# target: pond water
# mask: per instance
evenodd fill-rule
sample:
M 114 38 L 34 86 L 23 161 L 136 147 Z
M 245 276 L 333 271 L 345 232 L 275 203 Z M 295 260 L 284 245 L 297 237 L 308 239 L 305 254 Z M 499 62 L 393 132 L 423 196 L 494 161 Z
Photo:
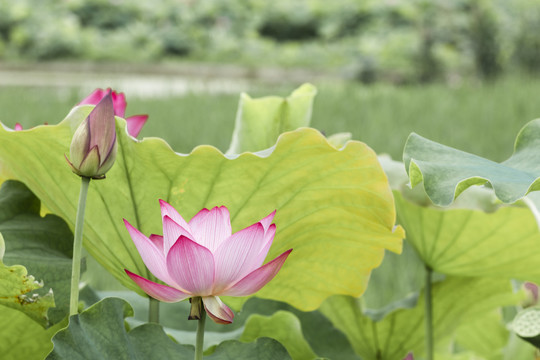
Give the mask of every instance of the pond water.
M 149 98 L 157 98 L 167 96 L 179 96 L 191 93 L 206 93 L 213 94 L 226 93 L 237 94 L 250 88 L 253 82 L 245 79 L 219 78 L 196 78 L 167 74 L 137 74 L 115 73 L 93 73 L 54 71 L 12 70 L 0 70 L 0 87 L 15 86 L 43 87 L 60 89 L 71 88 L 80 88 L 81 94 L 86 94 L 99 87 L 108 86 L 116 89 L 120 89 L 124 92 L 129 92 L 130 97 Z

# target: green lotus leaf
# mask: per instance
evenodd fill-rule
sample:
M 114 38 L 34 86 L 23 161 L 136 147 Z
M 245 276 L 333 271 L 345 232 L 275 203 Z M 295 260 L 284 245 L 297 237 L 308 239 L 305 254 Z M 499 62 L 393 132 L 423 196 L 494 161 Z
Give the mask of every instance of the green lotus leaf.
M 171 340 L 165 333 L 162 327 L 156 324 L 148 324 L 142 325 L 128 331 L 125 325 L 125 318 L 133 315 L 133 309 L 125 300 L 118 298 L 106 298 L 93 305 L 78 315 L 71 317 L 68 327 L 58 332 L 53 338 L 54 348 L 47 360 L 66 359 L 72 360 L 83 359 L 112 359 L 116 360 L 129 359 L 194 359 L 194 348 L 190 345 L 181 345 Z M 236 359 L 289 359 L 287 352 L 277 341 L 270 339 L 259 339 L 253 343 L 240 343 L 236 341 L 228 341 L 218 345 L 213 353 L 205 358 L 217 360 Z
M 250 342 L 260 337 L 269 337 L 277 340 L 285 346 L 290 355 L 293 360 L 299 359 L 316 359 L 317 355 L 314 353 L 309 344 L 305 339 L 302 333 L 300 320 L 296 316 L 290 312 L 284 311 L 279 311 L 268 317 L 260 315 L 252 315 L 248 320 L 241 338 L 242 341 Z
M 45 327 L 48 323 L 47 313 L 49 308 L 54 306 L 54 300 L 51 292 L 41 296 L 31 292 L 44 286 L 33 278 L 35 277 L 28 275 L 26 267 L 19 265 L 7 266 L 0 260 L 0 312 L 5 307 L 21 311 L 29 317 L 41 325 Z
M 62 321 L 46 329 L 35 321 L 20 311 L 8 307 L 0 306 L 0 354 L 3 359 L 23 360 L 24 359 L 44 359 L 53 348 L 53 344 L 51 340 L 55 333 L 67 325 L 68 321 L 67 317 Z
M 54 349 L 46 359 L 68 359 L 72 360 L 81 359 L 170 359 L 193 359 L 194 350 L 192 346 L 181 345 L 174 342 L 164 333 L 162 328 L 156 324 L 147 324 L 127 331 L 123 319 L 133 315 L 133 309 L 125 300 L 117 298 L 106 298 L 93 305 L 78 315 L 71 316 L 68 327 L 58 332 L 53 338 Z
M 321 312 L 327 316 L 337 328 L 345 333 L 356 352 L 365 360 L 389 360 L 402 359 L 411 351 L 420 358 L 425 350 L 424 339 L 424 298 L 423 293 L 419 298 L 417 305 L 411 309 L 401 309 L 391 313 L 380 321 L 374 321 L 363 314 L 361 300 L 346 296 L 334 296 L 325 301 L 321 307 Z M 456 277 L 449 277 L 444 281 L 436 283 L 432 287 L 434 337 L 436 344 L 446 343 L 447 339 L 464 321 L 471 322 L 498 307 L 518 303 L 524 294 L 518 293 L 513 293 L 510 282 L 502 279 L 488 278 Z
M 504 351 L 510 337 L 510 334 L 504 323 L 500 311 L 492 311 L 473 321 L 465 323 L 458 328 L 455 334 L 455 339 L 457 346 L 462 349 L 466 349 L 477 355 L 489 360 L 502 359 Z M 520 357 L 512 357 L 515 359 L 520 359 Z
M 68 226 L 60 217 L 50 214 L 40 217 L 40 201 L 24 184 L 16 181 L 8 180 L 1 185 L 0 192 L 0 231 L 5 239 L 7 251 L 4 257 L 4 264 L 9 265 L 24 265 L 27 270 L 36 279 L 45 283 L 44 288 L 33 293 L 49 297 L 48 293 L 51 288 L 55 298 L 56 306 L 48 311 L 49 322 L 53 324 L 62 320 L 69 312 L 70 282 L 71 277 L 73 236 Z
M 425 191 L 433 203 L 440 206 L 447 206 L 464 190 L 473 185 L 480 185 L 488 183 L 492 186 L 497 197 L 504 203 L 512 203 L 523 197 L 528 193 L 540 189 L 540 165 L 536 159 L 540 149 L 540 118 L 530 122 L 523 127 L 516 138 L 513 155 L 504 162 L 499 163 L 440 144 L 424 138 L 414 133 L 409 136 L 404 149 L 403 159 L 413 187 L 423 181 Z
M 274 145 L 280 134 L 310 125 L 313 100 L 317 92 L 315 87 L 310 84 L 304 84 L 293 92 L 289 97 L 285 98 L 274 96 L 270 96 L 254 99 L 245 93 L 241 94 L 233 135 L 228 154 L 237 154 L 248 151 L 253 152 L 269 148 Z
M 417 251 L 423 262 L 435 271 L 445 274 L 465 276 L 490 276 L 508 279 L 512 278 L 540 282 L 540 271 L 537 254 L 540 253 L 540 234 L 534 217 L 527 207 L 502 207 L 492 213 L 471 209 L 445 209 L 421 206 L 406 200 L 398 191 L 394 193 L 399 222 L 407 230 L 407 240 Z
M 127 134 L 124 120 L 117 117 L 118 153 L 115 165 L 107 174 L 107 180 L 91 182 L 87 203 L 84 233 L 86 250 L 126 286 L 142 294 L 141 290 L 124 274 L 124 267 L 145 277 L 151 278 L 124 226 L 122 217 L 146 234 L 161 233 L 162 227 L 158 199 L 163 199 L 175 206 L 187 220 L 203 208 L 224 205 L 230 209 L 233 231 L 237 231 L 254 223 L 276 209 L 277 234 L 267 259 L 273 258 L 290 248 L 294 250 L 275 279 L 256 294 L 260 297 L 284 301 L 302 310 L 314 310 L 327 297 L 334 294 L 360 295 L 365 291 L 371 270 L 381 263 L 386 248 L 397 253 L 401 250 L 402 228 L 393 229 L 395 221 L 394 203 L 386 178 L 372 150 L 361 142 L 350 142 L 341 150 L 334 149 L 317 130 L 305 128 L 281 135 L 275 147 L 258 154 L 246 153 L 228 158 L 211 146 L 199 146 L 189 155 L 176 154 L 162 139 L 150 138 L 138 141 Z M 81 106 L 73 110 L 63 122 L 54 126 L 39 126 L 31 130 L 16 132 L 0 129 L 0 162 L 5 173 L 24 182 L 52 212 L 62 217 L 73 228 L 81 179 L 71 173 L 63 157 L 68 151 L 73 131 L 91 110 L 93 106 Z M 228 301 L 234 306 L 239 307 L 246 298 Z
M 382 265 L 373 271 L 369 286 L 367 290 L 362 297 L 362 309 L 363 313 L 375 321 L 379 321 L 389 313 L 401 308 L 410 308 L 416 305 L 419 293 L 423 286 L 425 278 L 425 266 L 409 243 L 404 242 L 402 254 L 387 253 Z

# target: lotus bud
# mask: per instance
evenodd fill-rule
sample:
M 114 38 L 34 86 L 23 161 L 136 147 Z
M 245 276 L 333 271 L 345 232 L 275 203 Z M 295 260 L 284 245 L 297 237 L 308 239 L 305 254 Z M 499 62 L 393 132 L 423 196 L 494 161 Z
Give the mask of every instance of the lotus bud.
M 70 159 L 66 158 L 74 173 L 82 177 L 87 177 L 95 179 L 101 179 L 105 178 L 105 174 L 113 165 L 116 157 L 117 147 L 114 110 L 112 98 L 108 93 L 95 107 L 84 121 L 80 125 L 73 136 L 70 148 Z

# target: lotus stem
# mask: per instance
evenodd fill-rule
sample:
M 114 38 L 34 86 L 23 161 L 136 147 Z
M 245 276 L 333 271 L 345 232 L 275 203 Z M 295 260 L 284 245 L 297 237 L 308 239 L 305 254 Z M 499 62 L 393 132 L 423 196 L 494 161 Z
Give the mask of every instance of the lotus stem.
M 72 270 L 71 283 L 70 306 L 70 316 L 77 315 L 78 311 L 79 285 L 82 247 L 84 219 L 87 195 L 90 181 L 90 178 L 82 176 L 81 179 L 82 179 L 77 212 L 74 235 Z
M 203 350 L 204 350 L 203 346 L 204 342 L 204 331 L 206 316 L 206 312 L 203 305 L 199 303 L 200 309 L 200 315 L 198 320 L 196 338 L 195 356 L 194 359 L 197 360 L 203 360 Z M 192 303 L 195 301 L 202 303 L 202 299 L 200 297 L 196 298 L 192 298 Z
M 158 300 L 151 297 L 149 299 L 149 322 L 159 323 L 159 308 L 160 304 L 159 300 Z
M 425 332 L 426 354 L 426 360 L 433 360 L 434 353 L 433 332 L 433 318 L 432 295 L 432 269 L 426 265 L 425 288 Z

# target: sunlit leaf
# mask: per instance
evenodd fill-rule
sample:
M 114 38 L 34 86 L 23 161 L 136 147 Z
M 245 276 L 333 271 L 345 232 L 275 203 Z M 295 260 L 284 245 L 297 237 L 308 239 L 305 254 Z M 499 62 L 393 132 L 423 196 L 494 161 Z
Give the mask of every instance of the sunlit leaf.
M 35 293 L 42 295 L 47 294 L 51 288 L 54 294 L 56 306 L 48 310 L 48 318 L 51 323 L 56 323 L 62 320 L 69 312 L 69 301 L 72 258 L 73 236 L 68 226 L 60 217 L 49 214 L 44 217 L 40 217 L 40 201 L 24 184 L 14 181 L 7 181 L 2 184 L 0 191 L 0 231 L 4 236 L 7 250 L 4 259 L 5 265 L 24 265 L 27 270 L 36 280 L 44 282 L 45 286 Z
M 424 138 L 414 133 L 410 135 L 405 146 L 403 157 L 406 168 L 409 174 L 411 185 L 415 186 L 423 181 L 424 188 L 429 197 L 436 205 L 443 206 L 449 205 L 462 191 L 472 185 L 484 184 L 488 182 L 493 188 L 497 197 L 505 203 L 512 203 L 525 196 L 528 192 L 540 189 L 540 164 L 537 160 L 537 156 L 540 151 L 540 119 L 529 122 L 521 129 L 515 141 L 514 154 L 506 161 L 499 163 L 440 144 Z
M 350 141 L 344 149 L 337 150 L 315 129 L 303 129 L 281 135 L 275 147 L 261 154 L 246 153 L 230 159 L 211 146 L 199 146 L 188 156 L 175 154 L 163 140 L 154 138 L 138 141 L 127 135 L 124 120 L 117 118 L 118 154 L 115 165 L 107 174 L 107 180 L 94 181 L 90 184 L 85 221 L 85 247 L 100 263 L 126 286 L 136 291 L 141 291 L 124 273 L 124 268 L 151 278 L 122 222 L 124 217 L 145 234 L 162 233 L 158 199 L 164 199 L 176 207 L 187 220 L 202 208 L 225 205 L 229 208 L 234 232 L 250 225 L 276 209 L 277 232 L 274 243 L 268 255 L 268 260 L 290 248 L 294 249 L 278 276 L 259 292 L 258 296 L 287 302 L 303 310 L 314 310 L 327 297 L 334 294 L 361 295 L 365 289 L 371 270 L 381 263 L 385 248 L 399 253 L 401 249 L 402 228 L 393 229 L 395 218 L 394 203 L 386 178 L 372 150 L 362 143 Z M 0 160 L 6 173 L 25 182 L 52 212 L 61 216 L 73 227 L 81 179 L 71 173 L 63 157 L 69 147 L 72 132 L 93 107 L 84 105 L 73 110 L 65 121 L 56 126 L 43 126 L 22 132 L 9 132 L 0 128 Z M 238 306 L 245 299 L 238 299 L 234 305 Z
M 0 306 L 0 350 L 1 358 L 6 359 L 44 359 L 54 346 L 51 339 L 56 332 L 67 325 L 67 317 L 62 321 L 46 329 L 41 325 L 36 322 L 20 311 L 8 307 Z
M 424 351 L 424 298 L 421 294 L 416 307 L 409 309 L 402 309 L 389 314 L 381 321 L 375 322 L 362 313 L 361 300 L 345 296 L 333 296 L 323 303 L 321 310 L 332 322 L 336 327 L 344 332 L 357 353 L 365 360 L 388 360 L 403 359 L 410 351 L 414 352 L 415 357 L 421 357 Z M 434 338 L 437 343 L 448 341 L 447 337 L 464 321 L 469 322 L 498 307 L 517 303 L 522 294 L 513 294 L 509 281 L 491 278 L 449 277 L 444 281 L 433 284 L 433 312 Z
M 47 313 L 49 308 L 54 306 L 54 301 L 52 293 L 48 293 L 42 296 L 32 293 L 35 289 L 39 289 L 44 285 L 35 280 L 33 276 L 27 274 L 27 269 L 23 266 L 19 265 L 7 266 L 0 260 L 0 311 L 5 307 L 21 311 L 35 321 L 43 326 L 48 325 L 48 320 Z
M 245 93 L 241 95 L 236 117 L 234 132 L 228 154 L 237 154 L 248 151 L 252 152 L 266 149 L 274 145 L 279 135 L 286 132 L 309 126 L 311 118 L 313 100 L 316 94 L 316 88 L 310 84 L 304 84 L 293 92 L 289 97 L 285 98 L 274 96 L 253 99 Z

